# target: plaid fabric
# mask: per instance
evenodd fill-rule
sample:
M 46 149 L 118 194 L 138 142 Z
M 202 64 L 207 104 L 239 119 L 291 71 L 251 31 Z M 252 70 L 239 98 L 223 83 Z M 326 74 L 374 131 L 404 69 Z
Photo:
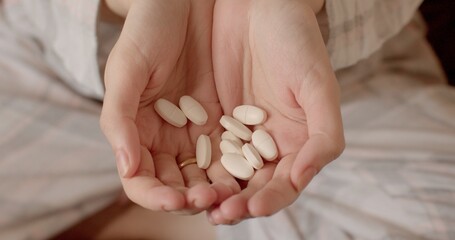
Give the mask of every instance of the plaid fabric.
M 340 159 L 326 167 L 293 205 L 271 217 L 248 220 L 236 226 L 219 228 L 219 239 L 454 239 L 455 161 L 454 90 L 442 84 L 444 79 L 433 54 L 423 39 L 421 23 L 414 22 L 393 38 L 411 18 L 420 1 L 364 0 L 341 1 L 327 0 L 326 7 L 328 18 L 328 49 L 335 69 L 345 68 L 337 72 L 342 88 L 342 107 L 348 147 Z M 80 96 L 70 88 L 93 98 L 101 98 L 103 91 L 99 71 L 119 31 L 106 28 L 96 23 L 98 1 L 86 0 L 71 1 L 53 0 L 5 0 L 0 17 L 0 190 L 0 239 L 44 239 L 111 202 L 120 188 L 111 150 L 98 128 L 99 103 Z
M 85 98 L 71 90 L 43 59 L 43 47 L 25 32 L 19 33 L 4 21 L 4 13 L 0 11 L 0 239 L 45 239 L 75 223 L 81 219 L 110 203 L 120 191 L 121 187 L 111 149 L 99 128 L 100 103 Z
M 347 0 L 343 1 L 337 0 L 326 0 L 325 8 L 327 12 L 329 25 L 329 37 L 327 46 L 332 63 L 336 70 L 352 65 L 363 59 L 368 57 L 382 46 L 389 39 L 400 32 L 404 25 L 410 22 L 422 0 Z

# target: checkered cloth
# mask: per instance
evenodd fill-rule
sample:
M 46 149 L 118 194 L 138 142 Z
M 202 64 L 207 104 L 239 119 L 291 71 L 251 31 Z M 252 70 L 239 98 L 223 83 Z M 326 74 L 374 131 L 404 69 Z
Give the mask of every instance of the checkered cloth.
M 31 22 L 18 11 L 6 21 L 4 11 L 0 8 L 0 239 L 45 239 L 68 227 L 112 202 L 121 189 L 111 148 L 100 131 L 99 124 L 100 103 L 81 96 L 73 90 L 62 80 L 64 76 L 71 76 L 71 72 L 64 69 L 57 71 L 53 70 L 59 66 L 47 63 L 53 54 L 45 46 L 32 35 L 32 31 L 42 32 L 40 28 L 28 27 Z M 40 12 L 35 6 L 30 6 L 35 11 Z M 25 25 L 19 29 L 20 23 Z
M 412 0 L 326 0 L 327 25 L 321 26 L 327 34 L 327 46 L 342 89 L 342 107 L 347 143 L 346 149 L 342 156 L 323 170 L 293 205 L 271 217 L 248 220 L 232 227 L 219 227 L 219 239 L 455 239 L 455 91 L 444 84 L 444 77 L 423 35 L 424 27 L 418 17 L 412 17 L 420 1 Z M 44 239 L 76 222 L 110 203 L 120 189 L 112 153 L 98 126 L 100 103 L 88 98 L 101 99 L 103 92 L 101 74 L 107 55 L 120 29 L 97 22 L 99 0 L 4 0 L 0 10 L 0 239 Z

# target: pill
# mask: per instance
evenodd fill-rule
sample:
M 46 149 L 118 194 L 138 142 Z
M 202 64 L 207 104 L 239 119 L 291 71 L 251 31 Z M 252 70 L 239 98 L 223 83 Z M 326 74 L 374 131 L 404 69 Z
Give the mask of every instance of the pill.
M 261 129 L 255 131 L 252 135 L 252 143 L 253 145 L 261 156 L 266 160 L 270 161 L 274 160 L 277 156 L 278 154 L 277 147 L 272 137 L 265 131 Z
M 209 137 L 210 136 L 204 135 L 203 134 L 198 137 L 196 145 L 196 159 L 198 167 L 203 169 L 207 169 L 209 166 L 211 162 L 211 141 Z
M 225 131 L 221 136 L 221 139 L 224 140 L 229 140 L 235 143 L 236 143 L 240 148 L 243 144 L 242 140 L 229 131 Z
M 238 145 L 232 141 L 228 140 L 222 140 L 220 143 L 220 149 L 223 154 L 230 153 L 234 153 L 242 155 L 243 154 L 242 151 L 241 146 Z
M 260 155 L 255 148 L 251 144 L 247 143 L 245 143 L 242 147 L 242 152 L 247 161 L 256 169 L 258 169 L 262 168 L 264 164 L 262 159 Z
M 250 141 L 251 139 L 252 131 L 247 127 L 237 120 L 229 116 L 225 115 L 221 117 L 220 122 L 223 127 L 227 130 L 234 134 L 236 136 L 246 141 Z
M 252 177 L 254 173 L 254 169 L 253 168 L 242 155 L 237 154 L 233 153 L 227 153 L 222 156 L 221 159 L 222 166 L 225 168 L 228 173 L 237 178 L 243 180 L 248 180 Z
M 197 125 L 203 125 L 207 122 L 208 116 L 207 112 L 205 110 L 201 104 L 193 98 L 189 96 L 182 96 L 180 99 L 179 104 L 180 108 L 188 119 L 192 122 Z
M 155 111 L 167 122 L 172 125 L 178 127 L 182 127 L 187 124 L 187 119 L 184 113 L 175 105 L 169 101 L 161 98 L 155 102 L 154 107 Z
M 240 105 L 242 106 L 237 106 L 233 111 L 233 117 L 238 120 L 242 123 L 246 125 L 257 125 L 261 124 L 266 121 L 267 116 L 266 112 L 262 109 L 258 107 L 250 105 Z

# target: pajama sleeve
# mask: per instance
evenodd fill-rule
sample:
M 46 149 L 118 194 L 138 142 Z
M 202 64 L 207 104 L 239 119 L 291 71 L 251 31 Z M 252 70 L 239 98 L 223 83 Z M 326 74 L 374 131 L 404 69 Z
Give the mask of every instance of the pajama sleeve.
M 335 70 L 347 67 L 353 65 L 361 60 L 366 58 L 379 49 L 388 40 L 399 32 L 413 17 L 422 0 L 402 0 L 398 1 L 394 0 L 326 0 L 325 7 L 328 19 L 328 36 L 327 47 L 332 64 Z

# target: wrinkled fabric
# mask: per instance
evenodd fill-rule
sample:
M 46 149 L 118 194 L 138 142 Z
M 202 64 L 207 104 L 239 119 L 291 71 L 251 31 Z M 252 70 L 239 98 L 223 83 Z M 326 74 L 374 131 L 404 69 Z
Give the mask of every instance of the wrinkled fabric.
M 335 0 L 325 0 L 325 8 L 328 18 L 328 40 L 327 47 L 332 64 L 335 70 L 347 67 L 367 58 L 382 47 L 385 42 L 400 32 L 403 27 L 411 21 L 422 0 L 403 0 L 399 1 L 393 0 L 349 0 L 345 1 Z
M 16 31 L 4 19 L 3 11 L 0 11 L 0 239 L 45 239 L 65 229 L 109 204 L 115 199 L 121 190 L 121 186 L 111 148 L 100 131 L 99 126 L 100 103 L 84 97 L 72 90 L 43 58 L 45 51 L 40 43 L 25 33 Z
M 4 7 L 5 19 L 14 31 L 25 37 L 34 39 L 42 50 L 41 57 L 58 77 L 65 82 L 81 94 L 91 98 L 102 99 L 104 92 L 104 88 L 100 76 L 98 60 L 98 43 L 97 39 L 98 29 L 98 12 L 99 0 L 79 0 L 75 1 L 71 0 L 4 0 Z
M 420 1 L 364 0 L 340 1 L 326 0 L 327 24 L 322 32 L 327 32 L 327 48 L 342 89 L 342 110 L 347 146 L 341 157 L 323 169 L 295 203 L 271 217 L 246 220 L 234 226 L 219 226 L 218 239 L 454 239 L 455 165 L 455 91 L 444 84 L 445 79 L 433 53 L 424 39 L 424 25 L 414 13 Z M 110 147 L 98 128 L 100 103 L 89 99 L 102 99 L 103 93 L 102 74 L 108 54 L 119 34 L 119 26 L 109 26 L 98 21 L 98 0 L 4 0 L 0 17 L 0 136 L 0 239 L 45 239 L 77 222 L 112 202 L 121 188 Z

